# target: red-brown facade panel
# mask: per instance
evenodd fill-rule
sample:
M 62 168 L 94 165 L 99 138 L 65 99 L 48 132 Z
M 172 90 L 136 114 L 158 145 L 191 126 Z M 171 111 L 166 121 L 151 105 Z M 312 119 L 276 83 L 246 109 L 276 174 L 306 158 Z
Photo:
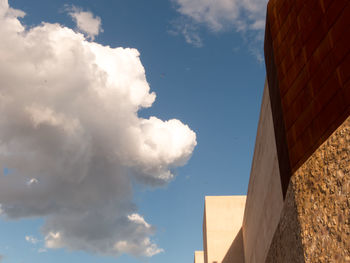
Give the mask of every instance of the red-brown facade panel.
M 345 119 L 349 115 L 350 101 L 350 0 L 270 0 L 268 4 L 265 44 L 265 57 L 267 72 L 267 76 L 270 87 L 270 92 L 277 93 L 271 96 L 271 106 L 275 105 L 274 118 L 277 122 L 275 128 L 277 148 L 281 148 L 280 152 L 288 152 L 279 160 L 280 166 L 290 167 L 281 175 L 282 185 L 285 192 L 291 175 Z M 282 114 L 283 125 L 278 121 Z M 280 109 L 281 113 L 275 112 Z

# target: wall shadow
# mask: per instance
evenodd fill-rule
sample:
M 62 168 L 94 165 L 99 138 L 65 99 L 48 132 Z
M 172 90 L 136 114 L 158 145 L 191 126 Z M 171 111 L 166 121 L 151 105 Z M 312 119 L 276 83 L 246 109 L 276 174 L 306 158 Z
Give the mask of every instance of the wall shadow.
M 241 228 L 231 245 L 226 254 L 222 262 L 223 263 L 244 263 L 245 261 L 244 256 L 243 237 L 242 228 Z

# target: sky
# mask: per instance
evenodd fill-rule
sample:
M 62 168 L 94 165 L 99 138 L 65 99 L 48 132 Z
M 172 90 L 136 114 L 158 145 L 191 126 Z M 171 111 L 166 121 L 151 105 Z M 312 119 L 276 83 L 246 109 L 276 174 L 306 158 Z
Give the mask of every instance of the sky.
M 204 195 L 245 195 L 247 190 L 265 76 L 263 46 L 266 0 L 154 0 L 150 1 L 134 0 L 50 0 L 0 0 L 0 160 L 0 262 L 9 263 L 46 262 L 127 263 L 146 262 L 159 263 L 192 262 L 194 251 L 202 249 L 202 228 Z

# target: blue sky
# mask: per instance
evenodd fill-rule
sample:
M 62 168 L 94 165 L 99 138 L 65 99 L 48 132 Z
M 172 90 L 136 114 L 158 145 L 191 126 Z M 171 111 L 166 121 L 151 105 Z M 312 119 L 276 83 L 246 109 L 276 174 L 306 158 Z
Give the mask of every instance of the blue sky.
M 63 129 L 75 128 L 75 122 L 68 122 L 67 116 L 76 116 L 81 123 L 89 116 L 83 135 L 109 125 L 107 118 L 98 122 L 98 102 L 93 98 L 89 101 L 96 109 L 89 114 L 89 105 L 80 104 L 86 111 L 68 106 L 56 107 L 61 90 L 49 97 L 51 91 L 42 91 L 46 94 L 26 101 L 19 94 L 32 94 L 38 78 L 29 76 L 27 81 L 16 83 L 17 79 L 25 78 L 26 64 L 21 64 L 24 60 L 32 66 L 43 61 L 44 54 L 27 54 L 20 54 L 20 44 L 14 44 L 12 56 L 20 62 L 19 70 L 10 71 L 0 68 L 1 76 L 14 76 L 0 83 L 0 94 L 13 100 L 13 109 L 4 107 L 1 114 L 19 114 L 17 109 L 22 107 L 31 113 L 33 125 L 23 136 L 19 131 L 20 124 L 7 120 L 0 124 L 0 128 L 12 127 L 13 141 L 17 140 L 20 145 L 6 144 L 7 132 L 0 133 L 0 159 L 1 171 L 12 171 L 2 175 L 3 194 L 0 198 L 2 217 L 0 224 L 0 254 L 4 263 L 27 262 L 97 262 L 101 263 L 114 262 L 131 263 L 138 262 L 169 263 L 193 261 L 193 251 L 202 249 L 202 228 L 204 195 L 246 195 L 265 75 L 264 63 L 261 59 L 264 11 L 265 1 L 216 1 L 217 9 L 200 0 L 156 0 L 152 1 L 130 0 L 126 1 L 88 0 L 81 1 L 9 0 L 9 6 L 24 11 L 26 15 L 20 20 L 27 30 L 34 29 L 43 22 L 59 24 L 85 34 L 88 43 L 94 41 L 104 46 L 138 49 L 150 92 L 143 81 L 139 86 L 147 91 L 139 105 L 149 103 L 152 99 L 151 92 L 155 92 L 156 97 L 151 107 L 136 106 L 124 116 L 123 111 L 132 107 L 124 104 L 124 99 L 114 98 L 118 112 L 111 114 L 110 120 L 115 120 L 112 114 L 117 114 L 121 123 L 134 123 L 144 118 L 150 127 L 146 132 L 149 140 L 154 140 L 162 150 L 156 157 L 123 154 L 129 151 L 128 145 L 122 141 L 116 147 L 124 147 L 117 162 L 122 164 L 117 167 L 130 189 L 123 191 L 123 185 L 116 179 L 115 196 L 109 200 L 122 203 L 113 207 L 124 216 L 137 215 L 126 225 L 134 239 L 129 239 L 127 231 L 125 243 L 119 243 L 117 257 L 110 256 L 111 249 L 102 243 L 97 252 L 91 248 L 92 240 L 83 239 L 83 235 L 51 240 L 61 226 L 63 232 L 74 227 L 80 214 L 69 219 L 75 221 L 69 226 L 63 225 L 65 204 L 70 204 L 68 200 L 40 212 L 38 201 L 23 202 L 23 196 L 33 197 L 26 187 L 43 187 L 59 180 L 50 179 L 50 171 L 43 163 L 43 150 L 46 146 L 35 144 L 37 137 L 31 131 L 46 128 L 41 123 L 46 121 L 47 126 L 57 127 L 62 124 Z M 66 83 L 65 75 L 53 74 L 58 71 L 55 67 L 53 72 L 42 70 L 39 76 L 46 80 L 46 71 L 50 89 L 64 89 L 65 85 L 77 85 L 79 89 L 83 89 L 95 80 L 89 78 L 80 83 L 76 78 Z M 171 126 L 181 130 L 187 139 L 178 150 L 158 141 L 158 124 L 172 136 Z M 93 22 L 98 17 L 101 21 L 99 33 L 93 32 L 93 23 L 84 29 L 74 17 L 83 12 L 91 12 Z M 124 74 L 139 78 L 141 70 L 135 73 L 128 63 L 136 63 L 133 56 L 121 50 L 119 58 L 123 60 Z M 113 137 L 112 133 L 129 138 L 125 133 L 123 124 L 116 123 L 115 128 L 96 138 L 96 142 Z M 152 115 L 163 121 L 174 119 L 180 120 L 172 125 L 150 121 Z M 53 132 L 38 131 L 42 140 L 53 141 Z M 83 140 L 68 141 L 83 151 L 96 145 L 82 146 Z M 16 149 L 26 149 L 34 158 L 16 156 Z M 77 190 L 73 195 L 79 211 L 79 202 L 86 197 Z M 82 55 L 75 58 L 73 70 L 83 68 L 78 58 L 87 59 Z M 71 175 L 69 166 L 51 173 Z M 36 39 L 41 33 L 25 40 L 40 45 L 43 41 Z M 137 238 L 144 240 L 149 239 L 151 243 L 138 248 Z M 118 241 L 123 231 L 122 225 L 111 239 Z M 0 51 L 0 60 L 7 66 L 10 60 Z M 80 97 L 71 91 L 65 100 Z M 24 142 L 35 148 L 25 148 L 21 143 L 23 137 L 27 138 Z M 27 181 L 23 189 L 16 184 L 22 179 Z M 150 256 L 145 252 L 151 245 L 155 245 Z M 59 152 L 51 154 L 60 160 Z M 56 83 L 50 84 L 50 78 L 55 78 Z M 36 109 L 32 105 L 45 105 Z M 9 87 L 16 91 L 7 93 Z M 170 172 L 173 176 L 163 179 Z M 72 185 L 67 185 L 67 189 L 74 189 Z M 50 201 L 50 193 L 44 191 Z M 168 148 L 173 155 L 165 153 Z M 1 51 L 7 52 L 4 44 Z M 1 150 L 6 145 L 8 152 Z M 28 167 L 22 164 L 28 160 Z M 123 85 L 128 88 L 128 80 Z M 66 192 L 58 191 L 59 196 Z M 83 247 L 78 244 L 82 239 Z M 39 175 L 37 171 L 46 171 Z M 74 33 L 66 33 L 75 37 Z M 88 169 L 96 169 L 90 165 Z

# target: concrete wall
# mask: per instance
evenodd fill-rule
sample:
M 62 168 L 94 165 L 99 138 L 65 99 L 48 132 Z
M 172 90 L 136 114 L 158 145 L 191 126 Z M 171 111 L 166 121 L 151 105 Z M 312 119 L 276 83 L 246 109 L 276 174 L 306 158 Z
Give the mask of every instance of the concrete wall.
M 195 251 L 194 259 L 194 263 L 204 263 L 204 252 L 202 251 Z
M 205 263 L 223 263 L 227 262 L 234 263 L 244 263 L 244 255 L 241 230 L 246 198 L 245 196 L 206 196 L 205 198 L 204 229 L 203 236 L 204 234 L 204 242 L 203 247 L 207 249 L 204 254 L 205 258 Z
M 283 206 L 283 200 L 281 184 L 278 163 L 271 108 L 268 87 L 265 85 L 257 133 L 254 153 L 251 171 L 243 223 L 243 232 L 244 250 L 246 263 L 261 263 L 265 261 L 273 236 L 278 224 Z
M 207 260 L 208 257 L 207 252 L 207 235 L 206 228 L 207 230 L 206 221 L 206 206 L 204 206 L 203 223 L 202 229 L 203 239 L 203 243 L 204 257 L 204 261 L 205 263 L 209 262 Z
M 231 245 L 222 261 L 222 263 L 231 263 L 235 262 L 240 263 L 244 263 L 244 252 L 243 241 L 242 228 L 241 228 Z

